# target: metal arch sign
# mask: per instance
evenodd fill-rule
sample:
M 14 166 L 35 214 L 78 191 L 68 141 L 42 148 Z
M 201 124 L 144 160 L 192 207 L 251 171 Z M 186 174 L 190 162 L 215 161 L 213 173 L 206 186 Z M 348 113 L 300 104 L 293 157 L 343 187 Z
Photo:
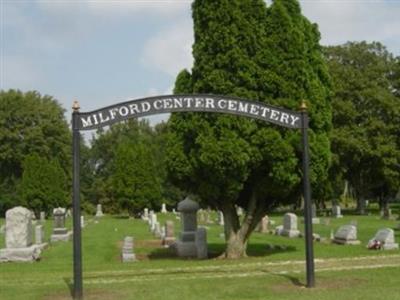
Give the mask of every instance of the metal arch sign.
M 169 95 L 152 97 L 132 100 L 89 112 L 79 112 L 78 130 L 90 130 L 106 126 L 131 118 L 141 117 L 150 115 L 175 112 L 212 112 L 232 114 L 256 119 L 272 123 L 278 125 L 294 129 L 301 128 L 301 115 L 300 113 L 254 101 L 247 100 L 233 97 L 200 94 L 198 95 Z
M 308 125 L 308 116 L 304 102 L 299 113 L 258 102 L 227 96 L 207 95 L 197 94 L 195 95 L 174 95 L 160 96 L 131 100 L 89 112 L 79 112 L 79 105 L 76 101 L 73 106 L 72 125 L 73 137 L 72 141 L 73 159 L 73 185 L 73 260 L 73 298 L 79 300 L 83 299 L 82 260 L 81 229 L 80 217 L 81 213 L 80 196 L 80 131 L 96 129 L 131 118 L 141 117 L 156 114 L 176 112 L 212 112 L 232 114 L 260 120 L 293 129 L 301 129 L 302 136 L 303 160 L 302 158 L 305 228 L 307 283 L 307 287 L 313 287 L 315 283 L 314 274 L 314 261 L 312 231 L 311 189 L 309 178 L 309 150 L 307 129 Z

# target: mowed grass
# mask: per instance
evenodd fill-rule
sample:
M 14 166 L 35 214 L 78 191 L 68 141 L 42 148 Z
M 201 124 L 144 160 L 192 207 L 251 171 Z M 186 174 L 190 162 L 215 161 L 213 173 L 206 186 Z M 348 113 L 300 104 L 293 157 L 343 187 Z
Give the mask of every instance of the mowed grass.
M 400 221 L 382 220 L 377 215 L 367 216 L 348 215 L 341 219 L 329 219 L 320 217 L 324 224 L 314 225 L 314 231 L 327 239 L 326 243 L 314 243 L 315 259 L 333 261 L 324 267 L 317 265 L 316 272 L 316 288 L 310 289 L 304 288 L 305 280 L 304 263 L 304 239 L 300 238 L 290 239 L 270 234 L 253 233 L 248 248 L 249 257 L 241 260 L 223 260 L 215 258 L 224 250 L 224 240 L 219 236 L 223 231 L 222 226 L 201 224 L 207 227 L 209 251 L 212 258 L 205 260 L 192 260 L 175 258 L 171 250 L 161 247 L 160 241 L 149 232 L 147 224 L 141 220 L 108 216 L 101 218 L 97 224 L 92 217 L 86 217 L 87 225 L 82 232 L 84 289 L 85 299 L 245 299 L 400 299 L 400 251 L 373 251 L 366 249 L 365 245 L 377 230 L 385 227 L 396 228 Z M 51 244 L 42 254 L 42 258 L 39 262 L 29 263 L 0 263 L 0 299 L 71 299 L 70 292 L 73 265 L 72 254 L 72 241 Z M 362 243 L 358 246 L 343 246 L 329 244 L 329 237 L 332 230 L 336 231 L 338 226 L 352 222 L 358 223 L 358 237 Z M 121 263 L 120 256 L 122 241 L 127 234 L 135 237 L 135 252 L 139 260 L 134 263 Z M 175 234 L 179 234 L 180 222 L 173 214 L 157 214 L 162 225 L 167 219 L 175 221 Z M 50 237 L 53 221 L 46 221 L 45 226 L 46 237 Z M 282 215 L 272 215 L 276 226 L 282 223 Z M 285 250 L 268 249 L 267 244 L 283 246 Z M 367 257 L 356 264 L 357 268 L 351 269 L 359 257 Z M 0 236 L 0 248 L 4 248 L 4 236 Z M 400 231 L 395 230 L 396 240 L 400 242 Z M 304 228 L 299 219 L 299 230 Z M 66 225 L 72 227 L 70 218 Z M 0 219 L 0 225 L 4 223 L 4 219 Z M 380 264 L 380 256 L 385 264 Z

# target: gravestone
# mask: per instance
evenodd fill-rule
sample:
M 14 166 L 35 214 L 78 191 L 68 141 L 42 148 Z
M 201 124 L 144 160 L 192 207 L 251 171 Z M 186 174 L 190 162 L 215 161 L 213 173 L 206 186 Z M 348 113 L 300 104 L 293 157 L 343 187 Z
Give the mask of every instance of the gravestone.
M 399 247 L 398 243 L 395 243 L 394 232 L 392 229 L 388 228 L 384 228 L 384 229 L 379 230 L 375 235 L 368 243 L 367 247 L 370 249 L 377 249 L 388 250 L 399 249 Z
M 180 239 L 176 243 L 176 249 L 178 257 L 197 257 L 197 250 L 195 241 L 197 228 L 197 216 L 196 214 L 199 208 L 199 204 L 188 197 L 186 199 L 178 203 L 178 210 L 181 214 L 181 225 L 182 231 L 180 234 Z
M 356 245 L 360 244 L 360 242 L 357 238 L 357 227 L 353 225 L 342 225 L 335 234 L 332 242 L 337 244 L 348 245 Z
M 39 245 L 43 243 L 44 239 L 44 230 L 43 225 L 36 225 L 35 228 L 35 244 Z
M 35 245 L 37 245 L 40 249 L 44 249 L 48 245 L 45 241 L 44 243 L 44 229 L 43 225 L 36 225 L 35 228 Z
M 81 228 L 84 228 L 85 227 L 85 223 L 84 216 L 81 216 L 80 218 Z
M 149 217 L 149 213 L 148 208 L 144 208 L 144 210 L 142 216 L 142 220 L 147 221 L 148 221 Z
M 102 206 L 101 204 L 97 204 L 96 209 L 96 213 L 95 217 L 103 217 L 104 215 L 102 211 Z
M 121 257 L 123 263 L 124 262 L 132 262 L 136 260 L 136 258 L 134 252 L 133 253 L 134 247 L 134 238 L 130 236 L 128 236 L 124 238 Z
M 72 234 L 72 232 L 67 230 L 65 226 L 66 209 L 64 208 L 58 207 L 60 208 L 55 208 L 53 211 L 54 223 L 53 228 L 53 232 L 50 238 L 51 243 L 52 242 L 61 241 L 69 241 L 70 238 Z
M 154 232 L 157 221 L 157 217 L 156 213 L 152 212 L 154 213 L 150 214 L 150 231 L 153 232 Z
M 157 222 L 155 222 L 153 233 L 156 238 L 161 238 L 161 231 L 160 224 L 157 220 Z
M 258 225 L 257 226 L 256 231 L 262 233 L 267 233 L 268 231 L 269 218 L 268 216 L 264 216 L 260 221 Z
M 335 218 L 343 218 L 343 215 L 341 213 L 341 207 L 338 205 L 333 205 L 332 208 L 332 217 Z
M 151 230 L 152 225 L 152 221 L 154 213 L 153 209 L 152 211 L 151 209 L 148 216 L 148 224 Z
M 317 216 L 317 209 L 315 204 L 312 204 L 311 215 L 312 213 L 312 224 L 320 224 L 320 220 Z
M 280 226 L 276 226 L 275 229 L 275 235 L 282 235 L 283 229 L 284 226 L 282 225 L 278 225 Z
M 164 203 L 162 203 L 161 213 L 167 213 L 166 204 Z
M 174 222 L 169 220 L 168 219 L 165 223 L 165 235 L 163 239 L 162 244 L 165 246 L 170 246 L 175 243 L 174 224 Z
M 45 217 L 46 215 L 44 211 L 41 211 L 40 214 L 40 221 L 41 223 L 45 223 Z
M 5 235 L 5 242 L 6 248 L 0 250 L 0 262 L 15 261 L 23 262 L 36 260 L 40 258 L 41 251 L 40 248 L 33 244 L 32 213 L 27 209 L 21 206 L 7 210 L 6 214 Z
M 222 212 L 223 211 L 218 211 L 218 223 L 220 226 L 224 226 L 224 216 Z
M 206 259 L 208 256 L 207 237 L 207 232 L 205 228 L 201 227 L 199 228 L 198 228 L 196 232 L 195 241 L 197 252 L 197 258 L 200 259 Z
M 283 229 L 281 233 L 282 236 L 286 236 L 290 238 L 299 237 L 300 233 L 299 229 L 298 231 L 297 216 L 293 213 L 287 213 L 284 215 L 283 224 Z
M 237 208 L 237 214 L 240 218 L 243 214 L 243 210 L 242 207 L 238 206 L 237 206 L 236 210 Z

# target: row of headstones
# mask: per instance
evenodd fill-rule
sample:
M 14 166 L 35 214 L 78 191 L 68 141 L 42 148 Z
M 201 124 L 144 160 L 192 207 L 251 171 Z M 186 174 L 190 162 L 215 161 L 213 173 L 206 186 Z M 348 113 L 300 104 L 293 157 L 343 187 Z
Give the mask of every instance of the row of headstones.
M 33 212 L 23 207 L 15 207 L 6 211 L 6 223 L 4 227 L 6 249 L 0 249 L 0 262 L 15 261 L 29 261 L 41 259 L 40 258 L 41 251 L 48 245 L 44 241 L 44 228 L 42 224 L 45 222 L 45 212 L 40 212 L 40 224 L 36 225 L 36 220 Z M 64 241 L 69 241 L 72 234 L 65 226 L 65 220 L 68 215 L 70 215 L 70 211 L 60 207 L 53 210 L 54 223 L 53 230 L 50 239 L 51 242 Z M 100 204 L 97 208 L 96 216 L 99 217 L 103 216 Z M 85 227 L 84 216 L 81 216 L 81 227 Z M 33 234 L 35 238 L 35 243 L 33 243 Z
M 202 227 L 198 228 L 197 225 L 197 212 L 199 209 L 199 205 L 188 197 L 179 203 L 178 204 L 177 209 L 180 215 L 176 218 L 181 220 L 181 225 L 182 231 L 180 232 L 179 239 L 176 241 L 174 233 L 174 221 L 166 221 L 165 225 L 161 229 L 155 211 L 149 211 L 146 207 L 142 215 L 142 219 L 148 222 L 150 231 L 158 238 L 162 238 L 162 243 L 165 247 L 169 247 L 173 248 L 179 257 L 196 257 L 200 259 L 208 258 L 207 237 L 206 229 Z
M 399 249 L 399 245 L 395 241 L 394 234 L 394 230 L 389 228 L 385 228 L 378 230 L 374 237 L 370 239 L 367 245 L 367 249 L 377 249 L 388 250 Z M 357 238 L 357 227 L 354 225 L 342 225 L 337 231 L 331 239 L 333 243 L 344 245 L 358 245 L 361 243 Z
M 370 249 L 383 249 L 385 250 L 398 249 L 399 247 L 394 238 L 394 231 L 389 228 L 379 229 L 375 235 L 369 242 L 367 246 Z M 337 231 L 331 238 L 333 243 L 345 245 L 357 245 L 361 243 L 357 238 L 357 227 L 354 225 L 342 225 Z M 277 226 L 275 230 L 275 234 L 283 236 L 292 237 L 298 237 L 302 235 L 298 229 L 297 218 L 296 214 L 290 213 L 285 213 L 283 220 L 283 225 Z

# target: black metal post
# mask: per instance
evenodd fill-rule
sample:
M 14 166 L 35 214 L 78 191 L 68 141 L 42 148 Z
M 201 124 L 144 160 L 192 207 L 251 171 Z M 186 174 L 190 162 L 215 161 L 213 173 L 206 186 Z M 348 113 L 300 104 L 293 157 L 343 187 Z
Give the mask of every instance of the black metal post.
M 81 237 L 81 224 L 80 217 L 81 213 L 80 204 L 80 135 L 78 121 L 79 123 L 79 104 L 75 100 L 73 107 L 72 120 L 73 142 L 73 215 L 73 270 L 74 276 L 73 285 L 73 298 L 76 300 L 80 300 L 83 298 L 82 287 L 82 260 Z
M 303 159 L 302 165 L 303 173 L 303 189 L 304 203 L 305 235 L 306 257 L 306 265 L 307 287 L 310 288 L 315 286 L 314 262 L 313 245 L 313 240 L 312 219 L 311 196 L 311 190 L 309 178 L 309 156 L 308 133 L 307 131 L 308 127 L 308 115 L 306 110 L 307 108 L 304 101 L 301 107 L 302 137 Z

